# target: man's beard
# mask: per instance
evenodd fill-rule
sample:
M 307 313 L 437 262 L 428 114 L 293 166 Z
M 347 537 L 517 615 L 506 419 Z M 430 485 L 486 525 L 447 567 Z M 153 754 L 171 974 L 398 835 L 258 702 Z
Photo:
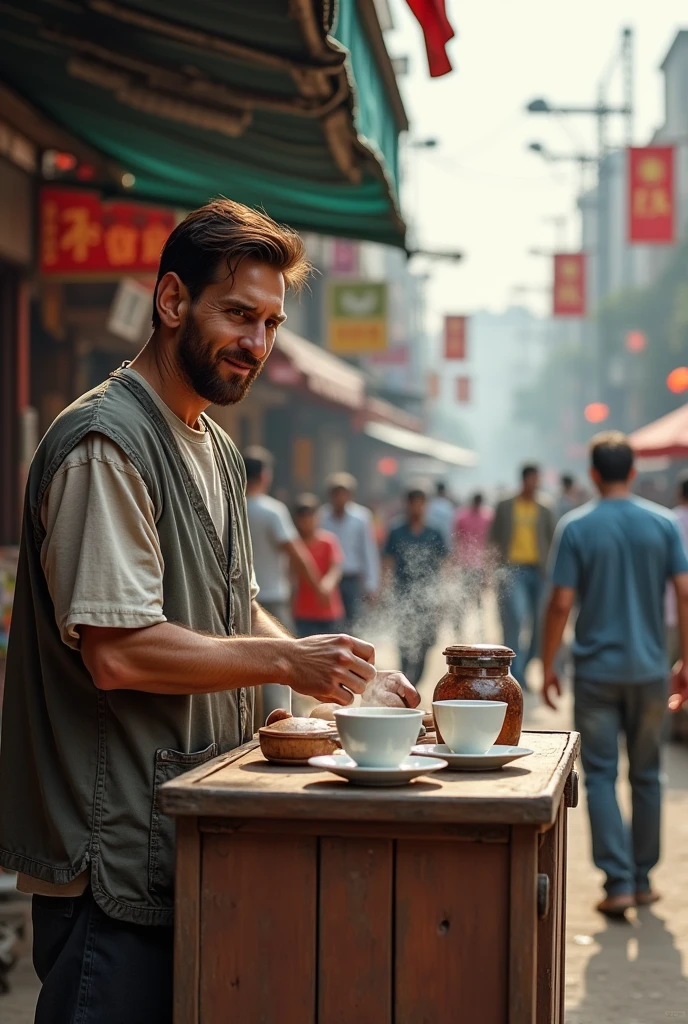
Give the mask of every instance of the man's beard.
M 180 368 L 185 378 L 196 394 L 211 403 L 223 406 L 238 403 L 245 397 L 262 368 L 262 362 L 246 350 L 225 348 L 214 353 L 210 344 L 204 342 L 195 319 L 190 315 L 187 320 L 179 341 L 178 356 Z M 224 356 L 251 369 L 245 377 L 235 372 L 224 378 L 219 370 Z

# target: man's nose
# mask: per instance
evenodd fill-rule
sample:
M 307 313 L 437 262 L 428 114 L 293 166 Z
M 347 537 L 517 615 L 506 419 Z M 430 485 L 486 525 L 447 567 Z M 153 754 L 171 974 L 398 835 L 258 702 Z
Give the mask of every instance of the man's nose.
M 240 347 L 248 351 L 257 358 L 261 360 L 265 358 L 268 352 L 268 341 L 266 327 L 264 323 L 255 323 L 247 325 L 239 342 Z

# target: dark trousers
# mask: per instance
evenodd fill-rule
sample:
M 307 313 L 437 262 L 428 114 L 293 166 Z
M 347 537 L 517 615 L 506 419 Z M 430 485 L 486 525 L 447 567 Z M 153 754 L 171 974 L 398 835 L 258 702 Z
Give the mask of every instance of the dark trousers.
M 362 580 L 359 575 L 345 576 L 341 580 L 339 586 L 341 596 L 345 611 L 345 615 L 342 626 L 344 632 L 351 634 L 360 615 L 363 592 Z
M 649 684 L 597 683 L 578 679 L 574 681 L 575 711 L 575 728 L 581 733 L 581 757 L 584 770 L 595 865 L 606 874 L 606 888 L 609 896 L 647 891 L 650 887 L 649 874 L 659 859 L 661 794 L 660 773 L 660 749 L 669 687 L 665 679 Z M 629 827 L 623 819 L 616 797 L 616 784 L 618 768 L 618 743 L 620 734 L 625 734 L 632 796 L 632 819 Z
M 75 898 L 34 896 L 32 904 L 33 932 L 33 963 L 42 985 L 36 1009 L 35 1024 L 172 1024 L 173 928 L 137 925 L 109 918 L 95 903 L 89 888 L 83 895 Z
M 516 656 L 511 670 L 513 675 L 522 687 L 527 689 L 525 675 L 527 666 L 532 659 L 539 656 L 541 616 L 545 582 L 539 567 L 528 565 L 514 565 L 507 567 L 499 584 L 498 595 L 498 603 L 505 645 L 514 650 Z M 527 644 L 523 642 L 523 632 L 524 626 L 530 629 L 529 640 Z
M 336 633 L 340 632 L 341 628 L 341 623 L 337 620 L 324 620 L 304 619 L 296 618 L 295 623 L 297 636 L 300 638 L 306 638 L 311 636 Z

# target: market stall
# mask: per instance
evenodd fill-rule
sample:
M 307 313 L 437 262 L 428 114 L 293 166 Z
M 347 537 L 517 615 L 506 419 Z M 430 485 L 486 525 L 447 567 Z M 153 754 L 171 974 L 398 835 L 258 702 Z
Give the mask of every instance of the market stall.
M 402 1024 L 459 1019 L 484 1024 L 559 1024 L 563 1023 L 566 848 L 567 809 L 577 803 L 577 777 L 573 769 L 579 743 L 576 733 L 528 732 L 522 739 L 534 752 L 507 769 L 471 773 L 439 771 L 399 789 L 358 788 L 316 768 L 269 765 L 255 741 L 226 754 L 162 787 L 161 808 L 178 819 L 175 997 L 175 1024 L 231 1024 L 259 1020 L 266 1024 Z

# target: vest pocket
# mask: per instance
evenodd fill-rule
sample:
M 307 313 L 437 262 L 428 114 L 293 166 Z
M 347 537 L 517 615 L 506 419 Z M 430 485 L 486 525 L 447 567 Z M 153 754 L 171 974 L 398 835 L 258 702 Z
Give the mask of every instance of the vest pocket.
M 148 885 L 149 891 L 169 897 L 173 890 L 175 844 L 175 819 L 161 812 L 159 805 L 159 790 L 163 784 L 200 765 L 217 756 L 219 752 L 219 745 L 215 742 L 200 752 L 185 753 L 167 748 L 156 750 L 149 840 Z

